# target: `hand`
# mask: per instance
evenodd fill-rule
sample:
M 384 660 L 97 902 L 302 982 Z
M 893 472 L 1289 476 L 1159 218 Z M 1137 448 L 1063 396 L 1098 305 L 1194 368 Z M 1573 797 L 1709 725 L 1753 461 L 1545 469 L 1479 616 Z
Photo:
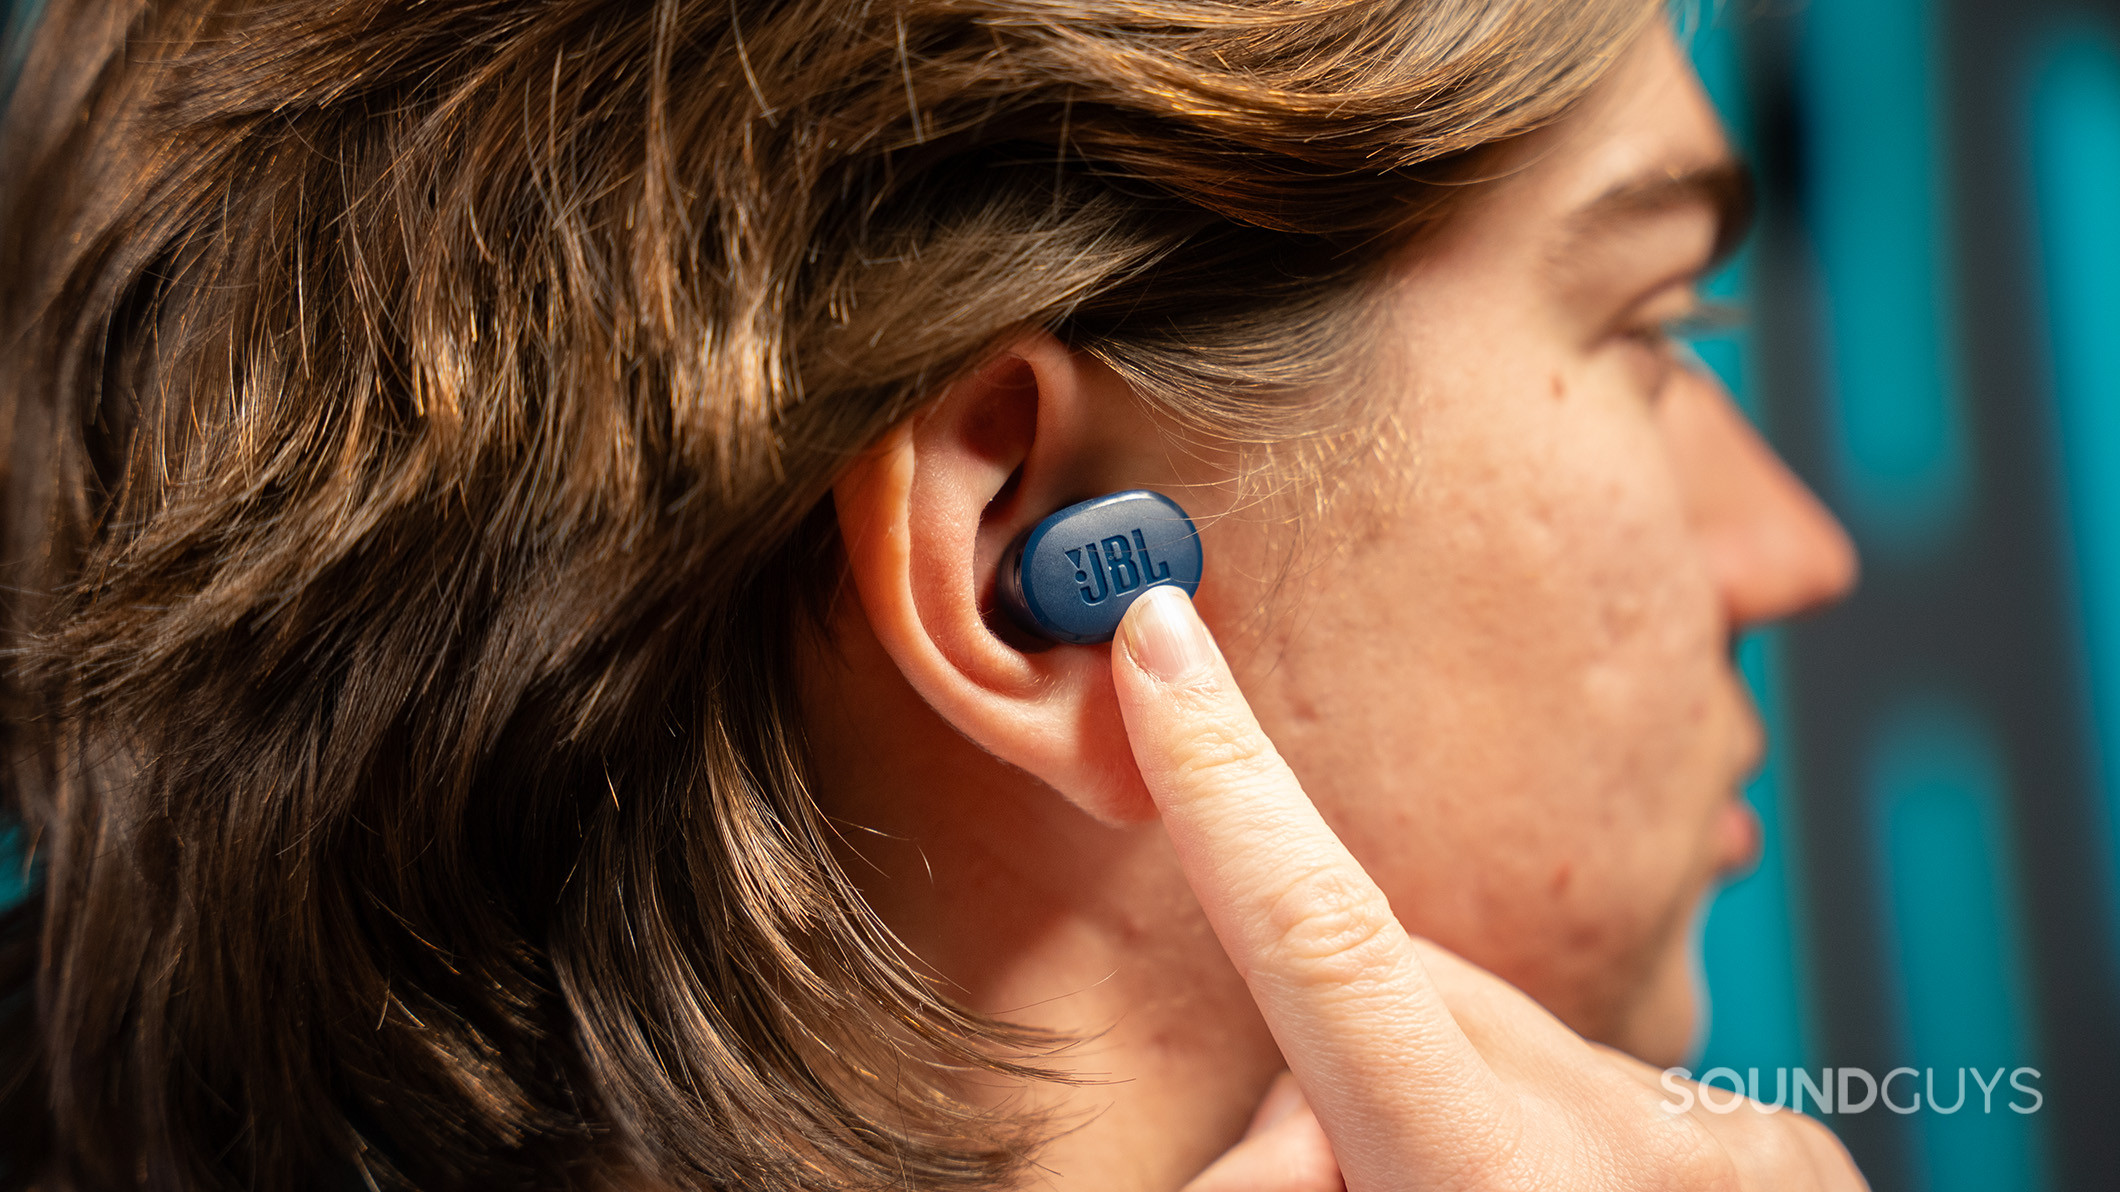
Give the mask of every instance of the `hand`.
M 1673 1112 L 1657 1069 L 1581 1038 L 1515 988 L 1402 928 L 1383 894 L 1329 828 L 1259 727 L 1206 629 L 1181 591 L 1159 587 L 1130 608 L 1113 649 L 1113 676 L 1134 754 L 1195 894 L 1262 1012 L 1330 1145 L 1349 1192 L 1413 1189 L 1860 1189 L 1867 1186 L 1834 1136 L 1809 1118 L 1752 1105 L 1734 1113 Z
M 1187 1184 L 1182 1192 L 1343 1192 L 1345 1187 L 1327 1139 L 1292 1076 L 1285 1072 L 1275 1079 L 1256 1111 L 1243 1139 Z

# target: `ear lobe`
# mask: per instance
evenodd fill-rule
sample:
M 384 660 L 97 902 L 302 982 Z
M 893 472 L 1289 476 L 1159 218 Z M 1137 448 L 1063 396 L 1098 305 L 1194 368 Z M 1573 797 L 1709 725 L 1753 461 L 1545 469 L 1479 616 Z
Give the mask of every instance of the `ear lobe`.
M 870 629 L 910 686 L 933 710 L 979 747 L 1038 778 L 1090 814 L 1107 823 L 1135 822 L 1155 814 L 1134 764 L 1112 688 L 1108 645 L 1025 649 L 1027 636 L 997 626 L 992 589 L 1006 549 L 1022 530 L 1100 482 L 1111 462 L 1098 449 L 1115 417 L 1139 418 L 1131 393 L 1116 376 L 1040 332 L 950 388 L 934 407 L 886 436 L 841 477 L 833 493 L 850 572 Z

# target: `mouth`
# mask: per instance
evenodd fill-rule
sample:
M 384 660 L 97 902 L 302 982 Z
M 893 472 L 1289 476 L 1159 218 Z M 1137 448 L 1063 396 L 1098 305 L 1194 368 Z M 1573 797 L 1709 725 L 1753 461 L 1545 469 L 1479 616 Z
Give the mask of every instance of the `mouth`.
M 1732 880 L 1748 872 L 1758 864 L 1763 844 L 1763 829 L 1757 814 L 1738 789 L 1718 811 L 1714 831 L 1713 857 L 1718 880 Z
M 1718 878 L 1724 881 L 1740 876 L 1758 864 L 1763 843 L 1763 828 L 1758 815 L 1744 795 L 1744 787 L 1760 772 L 1766 756 L 1767 744 L 1764 725 L 1749 691 L 1740 680 L 1737 687 L 1742 694 L 1739 736 L 1727 798 L 1716 813 L 1713 854 Z

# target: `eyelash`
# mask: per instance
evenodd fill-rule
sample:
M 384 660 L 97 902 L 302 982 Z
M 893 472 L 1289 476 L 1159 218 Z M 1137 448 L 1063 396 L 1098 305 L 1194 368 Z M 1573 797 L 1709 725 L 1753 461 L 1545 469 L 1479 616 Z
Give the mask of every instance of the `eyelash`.
M 1666 339 L 1687 340 L 1712 337 L 1736 330 L 1744 324 L 1746 313 L 1742 307 L 1733 304 L 1709 300 L 1697 300 L 1689 311 L 1678 317 L 1661 321 L 1659 331 Z
M 1743 326 L 1744 311 L 1735 305 L 1708 300 L 1695 300 L 1683 314 L 1656 320 L 1625 329 L 1623 335 L 1655 347 L 1667 346 L 1676 342 L 1713 337 Z
M 1621 329 L 1622 338 L 1646 350 L 1656 358 L 1658 365 L 1654 378 L 1646 378 L 1651 397 L 1660 397 L 1682 365 L 1678 350 L 1690 341 L 1726 332 L 1742 324 L 1743 312 L 1733 305 L 1699 298 L 1696 294 L 1682 313 Z

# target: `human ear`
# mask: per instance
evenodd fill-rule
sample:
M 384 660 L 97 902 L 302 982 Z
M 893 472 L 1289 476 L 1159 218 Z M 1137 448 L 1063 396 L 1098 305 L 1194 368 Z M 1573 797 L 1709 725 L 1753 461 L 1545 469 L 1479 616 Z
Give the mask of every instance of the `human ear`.
M 853 465 L 833 489 L 851 579 L 874 634 L 917 695 L 973 743 L 1041 780 L 1092 816 L 1111 824 L 1141 821 L 1155 814 L 1128 747 L 1110 676 L 1109 646 L 1048 646 L 1013 625 L 999 607 L 994 591 L 1002 559 L 1017 535 L 1062 505 L 1118 488 L 1168 486 L 1173 480 L 1160 435 L 1123 379 L 1041 331 L 1027 336 L 948 389 L 932 407 L 892 432 Z

